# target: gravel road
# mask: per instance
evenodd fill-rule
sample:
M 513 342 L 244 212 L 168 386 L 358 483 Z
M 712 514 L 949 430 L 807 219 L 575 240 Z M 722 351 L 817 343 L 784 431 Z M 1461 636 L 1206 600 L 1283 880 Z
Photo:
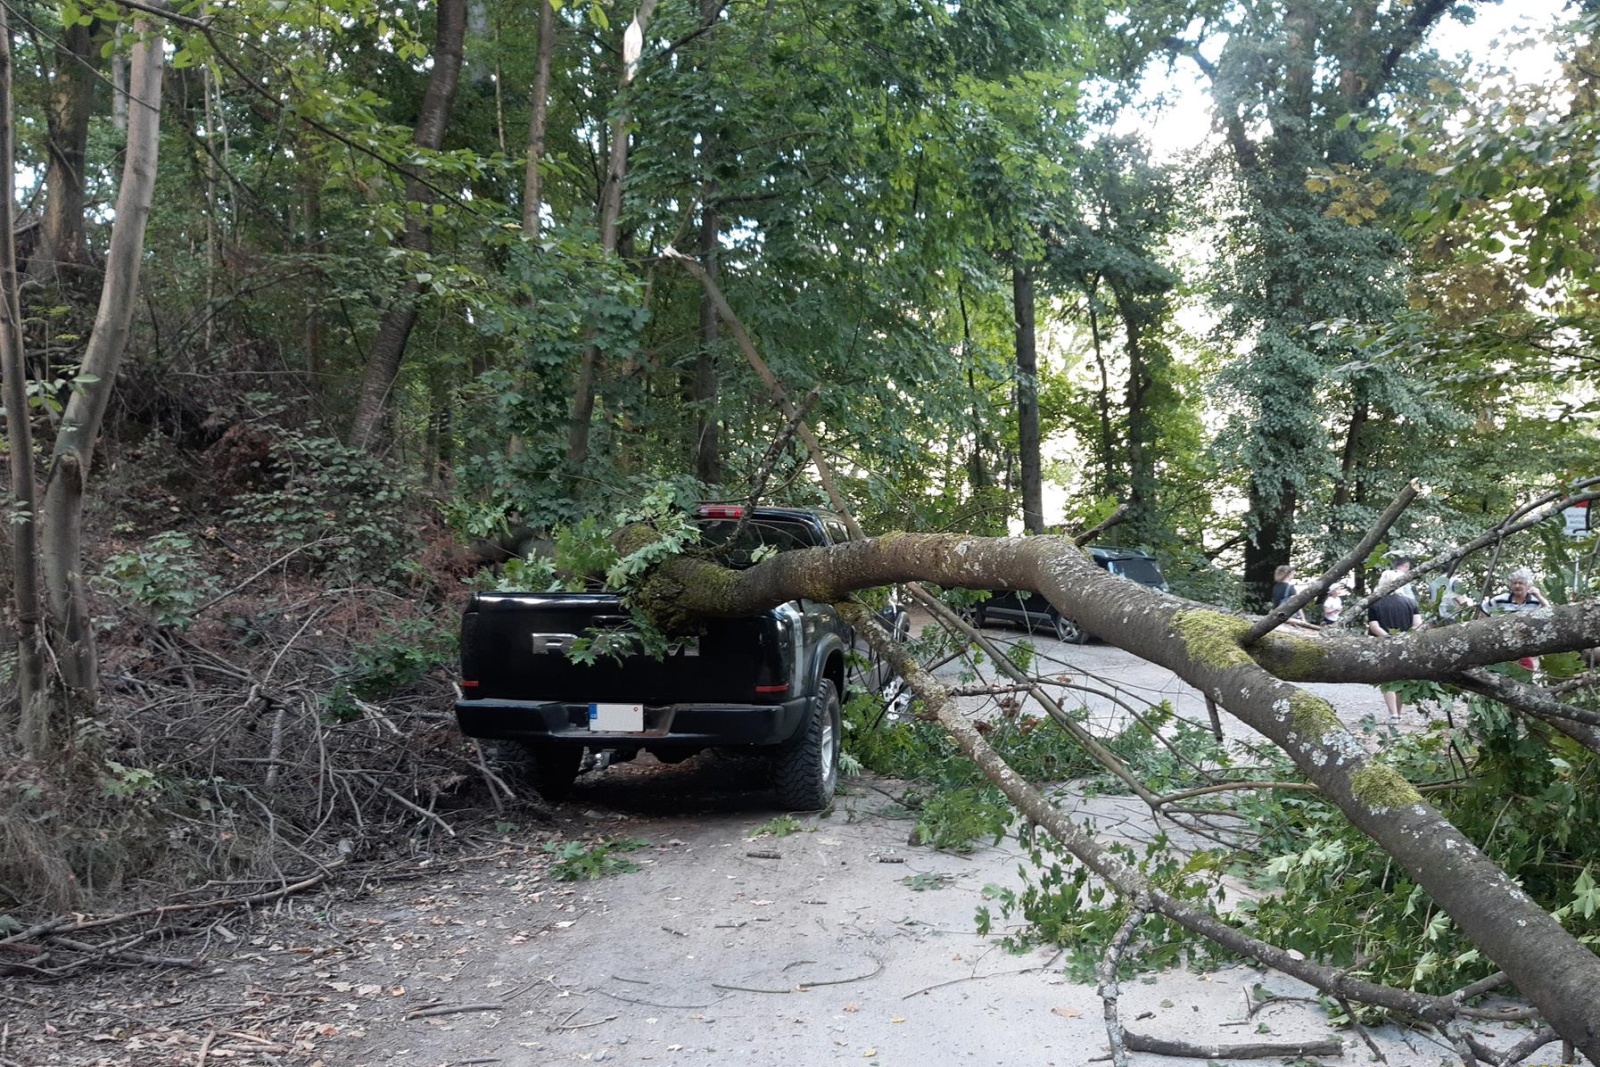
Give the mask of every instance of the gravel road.
M 754 835 L 777 814 L 755 768 L 707 758 L 672 766 L 625 764 L 583 783 L 562 813 L 569 835 L 647 840 L 634 873 L 578 884 L 552 882 L 539 859 L 511 858 L 450 888 L 397 888 L 389 910 L 365 908 L 375 920 L 408 930 L 406 944 L 374 954 L 345 981 L 398 990 L 385 1021 L 368 1023 L 356 1062 L 365 1065 L 754 1063 L 803 1067 L 828 1064 L 1086 1064 L 1108 1060 L 1102 1004 L 1093 987 L 1070 982 L 1053 950 L 1011 956 L 974 928 L 988 885 L 1017 887 L 1023 855 L 1014 839 L 963 856 L 907 845 L 909 824 L 893 804 L 897 784 L 863 777 L 849 781 L 832 815 L 799 817 L 800 830 L 780 837 Z M 1296 982 L 1239 965 L 1211 973 L 1172 972 L 1125 983 L 1121 1016 L 1130 1028 L 1153 1036 L 1208 1044 L 1342 1039 L 1345 1052 L 1312 1063 L 1368 1063 L 1372 1054 L 1352 1035 L 1333 1032 Z M 1095 677 L 1136 699 L 1172 701 L 1181 713 L 1205 718 L 1204 700 L 1169 673 L 1109 646 L 1068 647 L 1041 636 L 1034 643 L 1069 676 Z M 1148 815 L 1127 797 L 1069 798 L 1068 802 L 1105 832 L 1136 841 L 1152 832 Z M 1379 1035 L 1392 1064 L 1450 1063 L 1449 1051 L 1421 1036 L 1396 1030 Z M 1353 727 L 1382 710 L 1381 698 L 1370 686 L 1317 686 Z M 1250 1015 L 1258 984 L 1281 998 Z M 1183 1061 L 1135 1053 L 1135 1067 Z M 1120 712 L 1091 702 L 1091 716 L 1107 721 Z

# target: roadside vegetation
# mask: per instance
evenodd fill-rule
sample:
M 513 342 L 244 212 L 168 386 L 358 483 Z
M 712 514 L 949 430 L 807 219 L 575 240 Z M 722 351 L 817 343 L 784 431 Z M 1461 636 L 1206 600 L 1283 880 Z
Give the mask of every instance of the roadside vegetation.
M 681 509 L 697 499 L 830 506 L 874 538 L 829 549 L 801 592 L 861 611 L 857 590 L 900 584 L 943 624 L 899 664 L 916 699 L 889 721 L 876 693 L 853 698 L 846 717 L 850 765 L 899 779 L 918 843 L 957 851 L 1023 828 L 1033 864 L 1027 889 L 990 900 L 987 914 L 1027 920 L 1016 939 L 1072 946 L 1074 975 L 1238 953 L 1304 978 L 1349 1018 L 1380 1012 L 1435 1027 L 1463 1062 L 1496 1062 L 1543 1047 L 1478 1048 L 1456 1025 L 1493 989 L 1526 996 L 1531 1035 L 1600 1055 L 1597 607 L 1596 183 L 1600 106 L 1595 23 L 1579 16 L 1558 30 L 1549 75 L 1525 85 L 1438 54 L 1433 33 L 1481 4 L 1121 4 L 1106 12 L 1025 0 L 961 5 L 539 2 L 313 5 L 249 1 L 221 7 L 34 4 L 0 10 L 0 358 L 9 478 L 0 705 L 0 976 L 27 982 L 198 958 L 186 916 L 240 913 L 382 867 L 517 832 L 564 878 L 625 872 L 634 841 L 551 841 L 550 807 L 454 726 L 456 624 L 468 589 L 610 586 L 632 597 L 636 629 L 578 643 L 579 659 L 681 639 L 709 586 Z M 1161 705 L 1125 707 L 1116 728 L 1097 735 L 1064 681 L 1026 644 L 1002 654 L 957 619 L 962 585 L 1037 590 L 1082 627 L 1174 671 L 1272 744 L 1241 750 Z M 1207 845 L 1133 856 L 1082 836 L 1040 790 L 1063 782 L 1133 795 Z M 1174 63 L 1202 77 L 1218 135 L 1187 159 L 1111 129 Z M 1299 682 L 1387 684 L 1437 716 L 1403 738 L 1349 734 Z M 1183 602 L 1097 571 L 1073 544 L 1093 538 L 1152 553 Z M 1368 602 L 1407 583 L 1434 630 L 1359 641 Z M 1544 612 L 1469 619 L 1519 566 L 1535 573 Z M 1301 601 L 1261 621 L 1278 566 L 1300 572 Z M 717 584 L 752 611 L 768 559 Z M 1349 583 L 1344 630 L 1311 630 L 1338 579 Z M 967 656 L 986 666 L 950 686 L 928 670 Z M 988 700 L 969 721 L 954 698 Z

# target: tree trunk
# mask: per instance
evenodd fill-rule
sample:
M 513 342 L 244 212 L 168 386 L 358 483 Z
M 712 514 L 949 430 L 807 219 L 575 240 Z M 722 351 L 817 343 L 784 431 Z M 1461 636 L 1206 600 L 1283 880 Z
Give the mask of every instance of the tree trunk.
M 716 359 L 720 323 L 710 294 L 702 291 L 699 311 L 699 349 L 696 356 L 691 402 L 696 418 L 693 458 L 697 479 L 708 485 L 720 484 L 723 477 L 717 404 L 720 383 Z M 701 264 L 713 281 L 718 279 L 721 218 L 716 203 L 718 187 L 713 175 L 718 145 L 718 132 L 713 129 L 702 130 L 699 153 L 702 176 L 699 256 Z M 721 6 L 718 0 L 700 0 L 702 27 L 709 29 L 716 19 Z M 709 56 L 697 65 L 702 74 L 709 75 L 711 62 Z
M 371 449 L 378 443 L 390 395 L 400 370 L 423 290 L 422 285 L 409 277 L 381 320 L 370 351 L 350 436 L 350 444 Z M 442 145 L 459 79 L 463 56 L 467 0 L 439 0 L 436 18 L 436 38 L 428 84 L 415 127 L 413 141 L 417 147 L 436 152 Z M 431 248 L 431 230 L 421 209 L 433 202 L 433 191 L 414 170 L 406 179 L 407 221 L 399 246 L 408 253 L 427 253 Z
M 39 640 L 40 608 L 36 522 L 37 488 L 34 470 L 30 410 L 27 399 L 22 320 L 14 241 L 14 129 L 13 70 L 7 9 L 0 5 L 0 287 L 0 363 L 9 451 L 13 513 L 11 517 L 12 589 L 17 641 L 18 742 L 24 752 L 41 757 L 49 738 L 39 730 L 49 719 L 39 703 L 44 696 L 44 654 Z
M 1388 853 L 1566 1038 L 1600 1062 L 1600 957 L 1569 933 L 1417 792 L 1404 778 L 1350 735 L 1327 702 L 1269 672 L 1269 667 L 1330 675 L 1329 661 L 1350 666 L 1368 679 L 1419 677 L 1417 662 L 1432 655 L 1456 668 L 1504 661 L 1510 646 L 1549 651 L 1600 645 L 1600 601 L 1556 608 L 1531 620 L 1510 616 L 1393 637 L 1377 648 L 1367 638 L 1269 634 L 1248 650 L 1241 643 L 1251 624 L 1238 616 L 1177 600 L 1100 570 L 1069 542 L 1055 538 L 975 538 L 956 535 L 903 534 L 827 548 L 786 552 L 738 573 L 680 555 L 662 564 L 639 585 L 632 600 L 670 630 L 688 620 L 746 615 L 800 597 L 835 603 L 856 589 L 918 581 L 959 588 L 1035 590 L 1091 633 L 1172 671 L 1289 754 L 1306 780 Z M 634 551 L 658 535 L 636 527 L 621 548 Z
M 97 20 L 87 25 L 75 24 L 62 30 L 55 48 L 55 70 L 46 104 L 47 156 L 45 179 L 46 198 L 39 251 L 28 268 L 32 277 L 53 278 L 61 267 L 84 267 L 90 260 L 85 234 L 85 159 L 94 91 L 99 80 L 101 24 Z
M 542 179 L 541 168 L 547 133 L 549 95 L 556 31 L 555 14 L 550 0 L 540 0 L 540 23 L 535 78 L 531 93 L 531 108 L 523 202 L 523 231 L 530 240 L 537 240 L 541 229 L 542 199 Z
M 1044 532 L 1042 493 L 1042 465 L 1039 415 L 1034 278 L 1031 266 L 1019 259 L 1013 263 L 1013 285 L 1016 369 L 1017 373 L 1016 392 L 1024 529 L 1032 535 Z
M 1152 380 L 1145 349 L 1145 329 L 1147 317 L 1137 295 L 1126 291 L 1115 293 L 1124 326 L 1128 371 L 1125 398 L 1126 405 L 1128 490 L 1125 502 L 1128 507 L 1127 525 L 1138 536 L 1147 535 L 1151 524 L 1155 481 L 1153 464 L 1148 447 L 1154 436 L 1149 421 L 1147 399 Z
M 1286 480 L 1275 487 L 1263 486 L 1257 475 L 1252 474 L 1249 487 L 1249 516 L 1255 527 L 1245 544 L 1243 579 L 1247 601 L 1264 611 L 1269 605 L 1274 571 L 1278 565 L 1288 562 L 1292 552 L 1292 538 L 1296 506 L 1296 488 Z
M 701 294 L 699 323 L 700 346 L 696 357 L 691 401 L 696 415 L 696 433 L 693 450 L 696 475 L 699 480 L 709 485 L 719 484 L 723 477 L 717 404 L 720 383 L 716 359 L 716 347 L 720 336 L 719 321 L 714 304 L 706 294 Z M 702 217 L 699 254 L 702 265 L 714 281 L 718 276 L 720 216 L 712 201 L 715 184 L 708 182 L 702 194 Z
M 643 37 L 659 0 L 643 0 L 635 17 L 624 32 L 622 69 L 619 76 L 618 103 L 610 130 L 611 139 L 606 174 L 601 187 L 599 221 L 602 248 L 609 255 L 616 253 L 619 238 L 622 189 L 627 169 L 630 117 L 626 107 L 627 91 L 635 76 Z M 566 460 L 569 476 L 575 477 L 588 460 L 600 354 L 598 346 L 591 343 L 585 348 L 574 374 Z
M 1344 508 L 1352 502 L 1357 478 L 1357 469 L 1361 438 L 1370 413 L 1363 384 L 1357 380 L 1355 384 L 1356 397 L 1354 401 L 1341 454 L 1340 473 L 1330 502 L 1329 538 L 1323 554 L 1325 562 L 1331 562 L 1342 550 L 1346 533 L 1342 513 Z
M 38 707 L 41 718 L 23 725 L 32 752 L 41 757 L 49 752 L 54 732 L 70 722 L 72 713 L 92 710 L 98 693 L 97 652 L 83 576 L 82 539 L 83 502 L 96 442 L 129 336 L 136 300 L 144 234 L 150 211 L 157 173 L 164 42 L 151 19 L 140 19 L 134 26 L 140 40 L 133 50 L 129 80 L 130 111 L 126 154 L 99 307 L 74 390 L 61 420 L 46 481 L 40 531 L 49 634 L 62 683 Z

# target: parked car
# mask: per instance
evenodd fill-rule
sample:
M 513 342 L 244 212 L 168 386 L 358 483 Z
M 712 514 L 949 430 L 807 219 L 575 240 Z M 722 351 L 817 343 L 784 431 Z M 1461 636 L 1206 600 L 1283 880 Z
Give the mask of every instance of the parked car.
M 827 806 L 835 792 L 842 732 L 841 703 L 850 687 L 881 693 L 895 680 L 890 666 L 875 655 L 830 604 L 799 599 L 751 617 L 706 620 L 702 632 L 660 659 L 638 652 L 579 663 L 566 654 L 582 636 L 623 630 L 629 620 L 616 595 L 602 592 L 475 593 L 465 609 L 460 640 L 462 694 L 455 707 L 460 728 L 469 737 L 511 742 L 523 748 L 523 774 L 547 802 L 561 799 L 584 768 L 625 761 L 646 750 L 665 762 L 677 762 L 707 748 L 739 749 L 771 756 L 775 791 L 784 808 L 814 810 Z M 704 504 L 693 514 L 701 529 L 701 548 L 727 567 L 747 568 L 767 553 L 841 544 L 850 538 L 839 516 L 809 509 Z M 901 640 L 909 633 L 909 619 L 892 590 L 880 613 L 885 626 Z
M 1018 625 L 1030 632 L 1041 630 L 1051 633 L 1060 641 L 1080 645 L 1088 642 L 1092 637 L 1073 620 L 1062 615 L 1040 594 L 1027 591 L 999 591 L 972 608 L 972 621 L 980 628 L 990 622 L 1005 622 Z M 1094 563 L 1114 575 L 1166 592 L 1170 588 L 1156 560 L 1141 550 L 1096 546 L 1088 550 Z

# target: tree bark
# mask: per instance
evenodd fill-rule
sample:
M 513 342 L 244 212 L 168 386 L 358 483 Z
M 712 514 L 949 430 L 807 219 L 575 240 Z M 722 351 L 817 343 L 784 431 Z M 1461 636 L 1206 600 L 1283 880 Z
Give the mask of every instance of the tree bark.
M 1376 642 L 1270 635 L 1247 653 L 1241 642 L 1251 628 L 1247 619 L 1166 596 L 1102 572 L 1066 539 L 1042 537 L 982 539 L 950 535 L 902 534 L 823 549 L 787 552 L 741 572 L 725 571 L 706 562 L 676 556 L 649 575 L 632 600 L 671 630 L 701 616 L 738 616 L 800 597 L 836 602 L 855 589 L 922 580 L 946 587 L 1037 590 L 1061 611 L 1103 639 L 1167 668 L 1284 750 L 1307 779 L 1356 826 L 1382 846 L 1565 1037 L 1592 1059 L 1600 1058 L 1600 957 L 1570 934 L 1423 798 L 1399 773 L 1375 758 L 1343 727 L 1330 705 L 1267 670 L 1274 664 L 1287 675 L 1290 661 L 1328 668 L 1314 650 L 1326 647 L 1348 664 L 1363 662 L 1355 646 L 1409 645 L 1409 652 L 1383 658 L 1394 677 L 1413 676 L 1419 650 L 1429 648 L 1457 664 L 1482 654 L 1503 656 L 1503 645 L 1548 651 L 1600 645 L 1600 601 L 1535 613 L 1536 619 L 1508 616 Z M 628 536 L 646 541 L 656 534 L 637 528 Z
M 1155 383 L 1152 346 L 1161 344 L 1160 340 L 1150 341 L 1151 328 L 1160 321 L 1164 298 L 1145 296 L 1128 288 L 1113 285 L 1113 290 L 1124 329 L 1128 371 L 1125 399 L 1127 426 L 1127 452 L 1128 490 L 1125 502 L 1128 507 L 1127 525 L 1137 539 L 1150 537 L 1156 524 L 1155 513 L 1156 480 L 1154 458 L 1150 449 L 1156 440 L 1149 407 L 1150 392 Z
M 19 745 L 25 752 L 38 757 L 49 737 L 37 733 L 49 717 L 39 705 L 44 693 L 44 655 L 38 638 L 41 615 L 38 585 L 37 496 L 30 412 L 27 397 L 21 309 L 14 240 L 14 111 L 11 37 L 7 9 L 0 5 L 0 287 L 0 360 L 11 475 L 12 598 L 16 617 Z
M 371 449 L 378 443 L 391 392 L 400 370 L 411 331 L 415 323 L 424 286 L 409 277 L 381 320 L 370 351 L 350 436 L 350 444 Z M 442 145 L 462 67 L 466 17 L 466 0 L 439 0 L 436 17 L 436 35 L 432 69 L 414 131 L 413 143 L 424 150 L 438 151 Z M 426 254 L 431 248 L 431 230 L 419 208 L 432 204 L 434 193 L 416 170 L 410 171 L 404 187 L 408 206 L 406 226 L 398 246 L 406 252 Z
M 63 414 L 46 479 L 40 531 L 50 637 L 60 672 L 60 686 L 38 705 L 39 719 L 23 725 L 32 753 L 47 755 L 57 728 L 69 722 L 72 712 L 92 710 L 98 693 L 97 652 L 83 575 L 82 550 L 83 501 L 97 439 L 126 346 L 135 310 L 144 234 L 152 203 L 158 159 L 164 42 L 152 20 L 143 18 L 134 25 L 140 41 L 134 46 L 129 77 L 130 108 L 126 154 L 99 306 L 73 393 Z
M 84 267 L 91 261 L 85 237 L 85 161 L 94 90 L 99 80 L 101 24 L 96 20 L 87 25 L 75 24 L 62 30 L 55 47 L 55 69 L 46 105 L 47 156 L 45 180 L 46 202 L 42 221 L 40 249 L 28 269 L 34 278 L 53 278 L 62 267 Z
M 719 320 L 714 303 L 708 294 L 702 292 L 699 322 L 700 347 L 696 355 L 691 400 L 696 419 L 693 458 L 697 479 L 708 485 L 720 484 L 723 476 L 720 442 L 720 426 L 716 409 L 720 383 L 716 357 L 716 348 L 720 335 Z M 700 260 L 708 275 L 715 281 L 718 276 L 720 215 L 713 203 L 715 184 L 708 182 L 702 194 L 702 216 L 699 253 Z
M 540 22 L 535 77 L 531 93 L 531 108 L 523 202 L 523 231 L 530 240 L 538 240 L 542 222 L 542 181 L 541 166 L 545 150 L 550 86 L 556 31 L 555 14 L 550 0 L 540 0 Z
M 1029 534 L 1044 533 L 1041 440 L 1039 413 L 1034 274 L 1031 266 L 1019 257 L 1013 263 L 1013 287 L 1016 375 L 1016 401 L 1019 439 L 1020 473 L 1024 528 Z
M 702 290 L 699 311 L 699 346 L 694 367 L 691 400 L 696 419 L 693 459 L 697 478 L 708 486 L 722 482 L 721 444 L 717 405 L 720 384 L 716 356 L 720 331 L 717 311 L 709 293 Z M 717 205 L 718 185 L 714 176 L 718 147 L 718 130 L 711 128 L 701 130 L 699 159 L 702 176 L 700 197 L 701 213 L 698 257 L 708 276 L 715 282 L 719 274 L 721 217 Z M 721 6 L 718 0 L 700 0 L 701 27 L 708 30 L 714 24 Z M 712 61 L 708 56 L 696 65 L 702 76 L 709 76 Z
M 1243 580 L 1248 601 L 1264 609 L 1269 602 L 1275 567 L 1290 560 L 1297 494 L 1293 484 L 1284 479 L 1275 487 L 1264 486 L 1258 474 L 1252 473 L 1249 487 L 1249 515 L 1256 527 L 1245 543 Z
M 626 106 L 627 91 L 636 75 L 639 53 L 633 49 L 642 49 L 642 40 L 659 0 L 643 0 L 634 18 L 624 33 L 622 69 L 619 78 L 617 106 L 610 130 L 611 139 L 606 174 L 601 188 L 599 220 L 602 248 L 608 256 L 616 253 L 619 239 L 622 191 L 627 169 L 630 116 Z M 574 373 L 566 460 L 569 476 L 575 477 L 589 459 L 591 427 L 596 395 L 596 383 L 601 354 L 597 345 L 591 343 L 585 349 Z

